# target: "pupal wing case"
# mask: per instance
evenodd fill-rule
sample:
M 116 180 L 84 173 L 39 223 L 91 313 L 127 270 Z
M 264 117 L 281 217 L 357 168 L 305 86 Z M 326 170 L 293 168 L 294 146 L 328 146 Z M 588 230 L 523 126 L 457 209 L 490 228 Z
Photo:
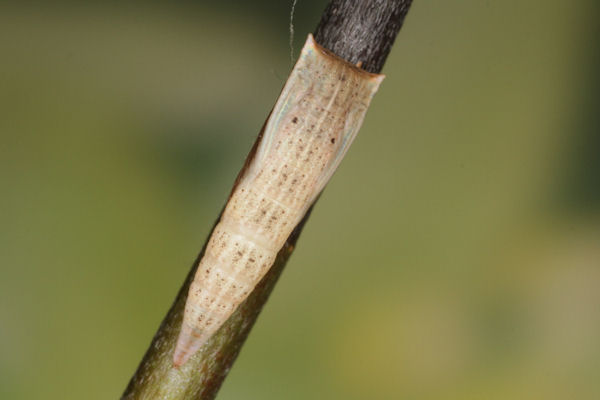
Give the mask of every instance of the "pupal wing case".
M 246 298 L 272 265 L 278 252 L 336 169 L 359 129 L 370 102 L 384 75 L 371 74 L 334 55 L 317 44 L 310 34 L 267 122 L 254 158 L 232 193 L 219 222 L 214 229 L 189 290 L 183 322 L 174 355 L 174 365 L 181 366 L 208 340 Z

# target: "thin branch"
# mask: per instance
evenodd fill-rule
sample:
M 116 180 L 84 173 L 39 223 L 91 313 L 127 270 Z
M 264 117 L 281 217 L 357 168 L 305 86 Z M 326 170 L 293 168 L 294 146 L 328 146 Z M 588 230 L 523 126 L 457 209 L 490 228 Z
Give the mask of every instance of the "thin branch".
M 204 252 L 204 247 L 194 263 L 174 303 L 161 324 L 150 346 L 123 394 L 122 399 L 161 399 L 165 400 L 198 399 L 213 399 L 233 363 L 292 252 L 302 229 L 310 214 L 310 210 L 290 236 L 278 255 L 271 269 L 250 295 L 211 339 L 205 348 L 192 357 L 180 370 L 172 367 L 172 356 L 181 324 L 188 290 L 198 264 Z M 315 32 L 316 41 L 352 63 L 362 62 L 362 67 L 371 72 L 380 72 L 411 3 L 412 0 L 333 0 L 327 7 Z M 247 161 L 251 160 L 254 152 L 252 150 Z

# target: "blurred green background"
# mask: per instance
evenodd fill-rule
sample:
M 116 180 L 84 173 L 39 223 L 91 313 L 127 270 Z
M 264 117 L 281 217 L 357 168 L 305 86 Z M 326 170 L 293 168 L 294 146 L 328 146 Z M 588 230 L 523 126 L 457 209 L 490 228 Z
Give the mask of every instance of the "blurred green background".
M 296 251 L 220 393 L 219 399 L 600 399 L 600 50 L 599 3 L 592 0 L 466 1 L 416 0 L 383 71 L 387 76 L 358 137 L 312 215 Z M 228 195 L 231 184 L 287 76 L 290 65 L 288 22 L 291 2 L 50 2 L 2 2 L 0 15 L 0 399 L 117 399 L 132 375 Z M 318 21 L 326 1 L 297 2 L 295 54 Z

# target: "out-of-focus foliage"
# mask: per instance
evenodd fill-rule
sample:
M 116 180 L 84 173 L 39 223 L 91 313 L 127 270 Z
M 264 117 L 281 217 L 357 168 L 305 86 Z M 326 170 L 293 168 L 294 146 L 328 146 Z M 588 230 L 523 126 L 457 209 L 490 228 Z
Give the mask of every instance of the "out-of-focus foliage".
M 596 1 L 529 0 L 520 2 L 416 0 L 384 70 L 388 76 L 374 101 L 358 139 L 316 207 L 289 265 L 222 389 L 220 399 L 531 399 L 600 398 L 600 274 L 599 57 Z M 118 397 L 132 374 L 226 198 L 234 177 L 280 90 L 290 67 L 287 2 L 237 2 L 207 5 L 202 2 L 142 3 L 1 3 L 0 16 L 0 399 L 102 399 Z M 298 1 L 296 51 L 317 22 L 325 1 Z

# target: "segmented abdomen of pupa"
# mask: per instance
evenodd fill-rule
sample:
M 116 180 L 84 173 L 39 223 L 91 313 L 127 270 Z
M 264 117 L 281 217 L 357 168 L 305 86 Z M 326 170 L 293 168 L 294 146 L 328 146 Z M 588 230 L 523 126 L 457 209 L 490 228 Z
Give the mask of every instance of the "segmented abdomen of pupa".
M 253 160 L 231 195 L 224 211 L 210 238 L 188 293 L 183 323 L 174 356 L 174 365 L 181 365 L 211 337 L 253 290 L 272 265 L 279 250 L 334 172 L 359 128 L 367 108 L 384 76 L 368 73 L 331 54 L 316 44 L 310 35 L 265 127 L 262 138 Z

